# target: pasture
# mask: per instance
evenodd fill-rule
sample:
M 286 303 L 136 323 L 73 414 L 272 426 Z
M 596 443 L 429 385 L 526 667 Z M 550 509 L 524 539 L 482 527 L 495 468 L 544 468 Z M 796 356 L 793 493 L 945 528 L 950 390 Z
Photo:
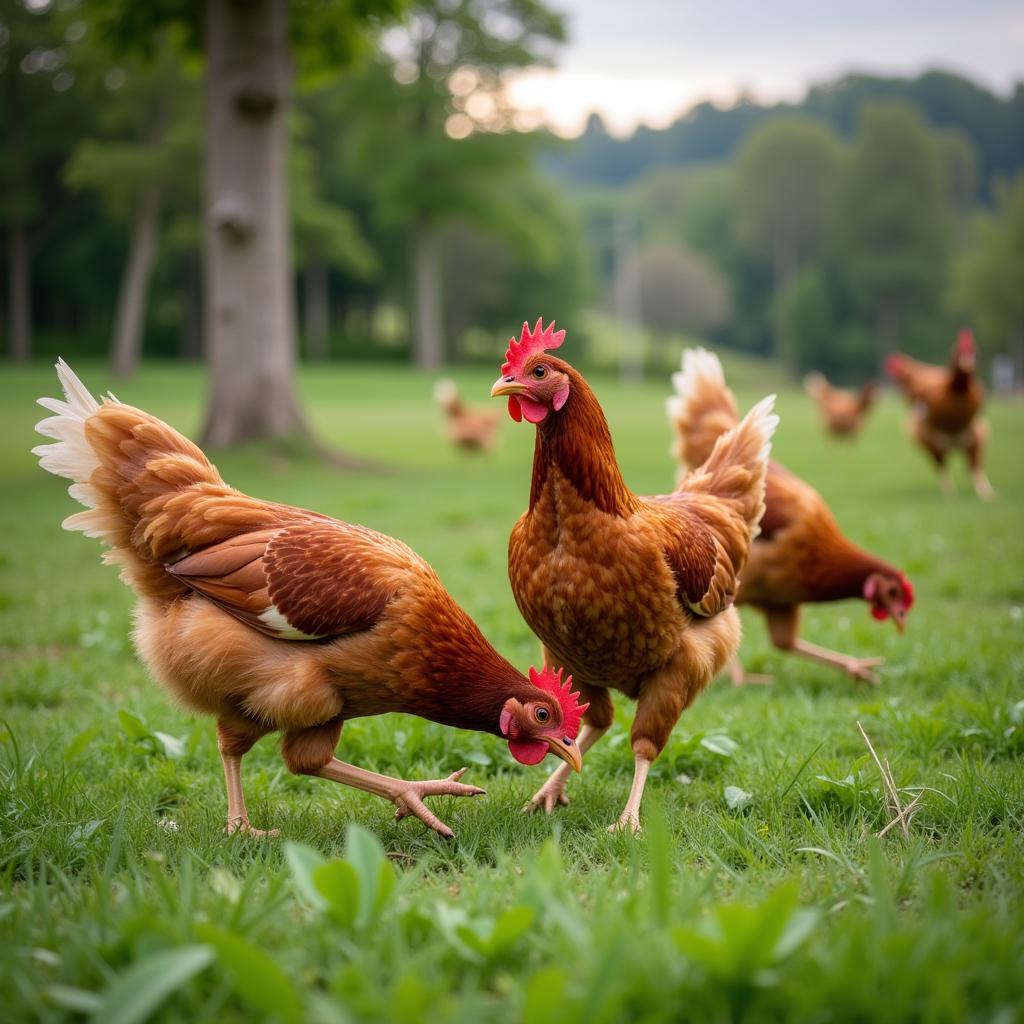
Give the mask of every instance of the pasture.
M 757 614 L 744 610 L 744 663 L 776 683 L 736 689 L 720 678 L 682 718 L 647 787 L 643 836 L 608 834 L 631 783 L 630 704 L 617 700 L 617 723 L 570 785 L 571 806 L 548 817 L 518 813 L 553 765 L 517 767 L 502 742 L 402 716 L 347 723 L 338 756 L 361 766 L 401 777 L 438 778 L 466 764 L 485 799 L 433 801 L 458 836 L 448 843 L 377 798 L 286 772 L 272 738 L 262 740 L 244 762 L 252 822 L 282 830 L 278 840 L 223 835 L 225 797 L 213 723 L 183 713 L 146 677 L 129 644 L 131 594 L 99 560 L 99 544 L 58 527 L 77 506 L 31 456 L 37 396 L 57 390 L 50 368 L 5 369 L 0 405 L 0 922 L 0 1018 L 6 1021 L 316 1021 L 515 1021 L 596 1024 L 607 1021 L 915 1020 L 1019 1021 L 1024 1003 L 1024 608 L 1024 404 L 992 403 L 990 477 L 1000 497 L 989 506 L 976 501 L 958 464 L 959 496 L 945 501 L 923 456 L 903 437 L 903 404 L 888 395 L 853 445 L 826 439 L 807 399 L 765 367 L 725 364 L 743 406 L 781 385 L 776 456 L 820 489 L 849 536 L 906 569 L 919 594 L 905 636 L 871 619 L 863 603 L 807 608 L 803 636 L 846 653 L 885 655 L 881 687 L 856 686 L 837 672 L 773 652 Z M 506 536 L 527 501 L 534 429 L 506 421 L 494 456 L 463 456 L 446 446 L 429 379 L 398 369 L 329 366 L 303 369 L 302 386 L 315 430 L 330 443 L 389 464 L 389 474 L 345 473 L 251 449 L 215 460 L 229 483 L 262 497 L 304 506 L 396 535 L 422 553 L 499 650 L 524 670 L 539 653 L 512 600 L 506 574 Z M 674 477 L 660 379 L 631 390 L 595 377 L 628 483 L 641 494 L 669 490 Z M 111 384 L 104 366 L 72 363 L 83 379 L 196 434 L 203 384 L 198 369 L 155 364 L 127 384 Z M 856 726 L 859 722 L 890 767 L 904 803 L 920 798 L 907 835 L 890 823 L 879 772 Z M 465 369 L 455 375 L 467 399 L 484 404 L 492 373 Z

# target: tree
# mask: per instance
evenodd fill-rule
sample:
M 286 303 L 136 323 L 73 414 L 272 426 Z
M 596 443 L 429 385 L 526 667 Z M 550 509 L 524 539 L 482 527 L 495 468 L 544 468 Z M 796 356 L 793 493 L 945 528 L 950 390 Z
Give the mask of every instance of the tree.
M 444 223 L 460 218 L 486 231 L 517 230 L 509 215 L 505 194 L 511 182 L 529 172 L 533 141 L 512 131 L 515 116 L 504 101 L 502 75 L 509 70 L 544 61 L 553 44 L 564 38 L 562 20 L 536 0 L 428 0 L 413 5 L 405 25 L 388 36 L 387 61 L 364 78 L 358 101 L 365 114 L 354 143 L 365 171 L 374 177 L 385 222 L 409 225 L 415 363 L 426 370 L 437 367 L 442 359 L 443 292 L 440 233 Z
M 932 137 L 917 112 L 902 102 L 882 101 L 865 106 L 851 155 L 842 170 L 837 195 L 834 254 L 845 287 L 857 310 L 874 320 L 878 357 L 898 347 L 909 317 L 934 312 L 941 308 L 941 291 L 947 274 L 949 211 L 942 170 Z
M 126 43 L 146 49 L 158 28 L 170 23 L 184 23 L 195 46 L 201 38 L 205 62 L 204 221 L 204 334 L 211 373 L 203 442 L 214 447 L 252 440 L 278 440 L 307 433 L 295 386 L 295 323 L 291 266 L 291 224 L 288 205 L 287 148 L 294 62 L 306 71 L 349 64 L 368 24 L 395 12 L 397 0 L 364 0 L 336 7 L 311 0 L 253 0 L 243 5 L 231 0 L 163 0 L 158 4 L 138 4 L 125 0 L 100 0 L 112 30 Z
M 130 239 L 118 295 L 111 342 L 111 369 L 120 377 L 134 373 L 140 357 L 148 304 L 149 289 L 159 244 L 161 214 L 171 196 L 179 196 L 189 203 L 198 202 L 197 173 L 200 146 L 197 84 L 186 75 L 178 42 L 170 30 L 163 30 L 154 44 L 151 60 L 130 57 L 115 64 L 108 50 L 94 43 L 77 61 L 80 77 L 87 79 L 91 99 L 101 111 L 101 135 L 84 139 L 76 148 L 64 171 L 65 180 L 74 189 L 90 189 L 98 194 L 111 218 L 119 223 L 130 222 Z
M 729 296 L 725 282 L 709 263 L 697 253 L 676 244 L 662 242 L 632 251 L 619 272 L 628 279 L 631 292 L 638 294 L 641 322 L 657 335 L 664 336 L 675 332 L 694 333 L 706 332 L 722 325 L 729 317 Z
M 803 117 L 789 116 L 773 118 L 755 131 L 740 151 L 736 187 L 739 238 L 753 255 L 768 261 L 772 269 L 777 349 L 781 347 L 781 330 L 778 319 L 780 297 L 794 276 L 807 261 L 821 250 L 839 157 L 839 148 L 830 131 L 819 122 Z
M 62 211 L 60 169 L 69 148 L 88 125 L 88 116 L 72 87 L 75 73 L 68 67 L 70 44 L 62 20 L 48 3 L 27 4 L 18 0 L 8 0 L 0 17 L 0 217 L 6 233 L 8 350 L 12 360 L 26 360 L 32 351 L 32 263 L 36 251 Z
M 1014 354 L 1019 369 L 1024 366 L 1024 176 L 1018 176 L 1011 181 L 998 183 L 995 190 L 995 206 L 993 214 L 980 214 L 975 225 L 975 243 L 965 251 L 957 266 L 957 304 L 977 324 L 980 336 L 994 346 L 1004 346 Z

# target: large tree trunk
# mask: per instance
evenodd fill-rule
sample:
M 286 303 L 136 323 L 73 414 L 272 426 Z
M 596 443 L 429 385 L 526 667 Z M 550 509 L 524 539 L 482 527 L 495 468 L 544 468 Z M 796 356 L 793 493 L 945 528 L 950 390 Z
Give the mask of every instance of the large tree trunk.
M 26 361 L 31 355 L 31 255 L 26 224 L 16 220 L 8 224 L 8 254 L 9 352 L 11 359 L 16 362 Z
M 136 371 L 141 351 L 150 283 L 157 246 L 161 200 L 161 188 L 155 184 L 149 184 L 143 191 L 136 209 L 129 251 L 119 291 L 112 342 L 112 370 L 118 377 L 130 376 Z
M 443 347 L 442 334 L 441 279 L 440 249 L 436 229 L 426 221 L 419 221 L 414 230 L 413 247 L 414 311 L 414 357 L 417 367 L 424 370 L 435 370 L 441 366 Z
M 328 357 L 330 317 L 328 281 L 328 268 L 322 260 L 312 257 L 306 271 L 304 286 L 304 324 L 307 355 L 312 359 L 322 361 Z
M 212 375 L 203 441 L 214 447 L 259 439 L 279 439 L 305 431 L 295 388 L 294 302 L 290 266 L 290 233 L 286 172 L 286 138 L 291 76 L 287 34 L 288 0 L 208 0 L 205 4 L 206 56 L 205 212 L 206 276 L 205 344 Z
M 181 270 L 182 312 L 181 317 L 179 350 L 182 358 L 189 361 L 198 361 L 202 356 L 202 315 L 201 288 L 198 256 L 190 252 L 183 258 Z

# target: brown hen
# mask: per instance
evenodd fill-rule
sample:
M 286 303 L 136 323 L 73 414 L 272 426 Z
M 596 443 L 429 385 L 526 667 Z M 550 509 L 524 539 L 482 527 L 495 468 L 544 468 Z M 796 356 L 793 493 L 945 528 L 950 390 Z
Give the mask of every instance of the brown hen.
M 873 381 L 866 382 L 857 392 L 834 387 L 821 373 L 810 373 L 804 379 L 805 390 L 816 402 L 823 422 L 827 430 L 836 437 L 852 437 L 859 432 L 877 393 L 877 384 Z
M 525 323 L 520 341 L 512 341 L 492 396 L 508 396 L 510 415 L 538 425 L 529 507 L 512 531 L 509 549 L 509 573 L 515 598 L 524 618 L 543 643 L 546 664 L 566 666 L 589 704 L 579 742 L 583 752 L 609 728 L 614 714 L 609 690 L 617 690 L 638 702 L 631 735 L 635 764 L 633 786 L 616 827 L 639 828 L 639 809 L 649 767 L 665 745 L 680 715 L 734 654 L 741 634 L 738 616 L 731 604 L 763 509 L 764 476 L 772 433 L 777 423 L 770 397 L 759 403 L 737 427 L 716 443 L 704 466 L 687 476 L 672 495 L 641 499 L 629 490 L 619 469 L 604 412 L 587 382 L 571 365 L 545 352 L 561 344 L 564 334 L 538 323 L 532 332 Z M 527 806 L 549 811 L 564 802 L 567 774 L 556 770 Z
M 495 410 L 467 406 L 462 400 L 455 382 L 443 378 L 435 384 L 434 393 L 435 399 L 444 411 L 447 419 L 447 437 L 452 444 L 466 451 L 483 452 L 489 451 L 493 448 L 498 427 L 499 416 Z
M 67 400 L 39 399 L 54 415 L 36 428 L 59 443 L 35 448 L 43 468 L 74 481 L 69 493 L 88 508 L 64 521 L 65 528 L 82 531 L 109 546 L 105 561 L 122 566 L 122 577 L 137 593 L 135 645 L 153 675 L 186 707 L 215 717 L 228 797 L 227 831 L 260 832 L 250 825 L 241 785 L 241 758 L 263 734 L 283 730 L 282 758 L 291 772 L 316 775 L 392 800 L 399 818 L 411 813 L 446 837 L 453 833 L 422 802 L 432 795 L 473 796 L 484 791 L 458 782 L 465 768 L 442 780 L 411 782 L 366 771 L 333 757 L 345 720 L 388 712 L 405 712 L 458 728 L 504 736 L 515 759 L 533 765 L 551 751 L 578 770 L 581 763 L 575 740 L 581 711 L 575 694 L 552 672 L 521 674 L 489 645 L 466 613 L 451 598 L 432 569 L 406 545 L 385 535 L 305 510 L 255 499 L 230 488 L 197 446 L 157 418 L 108 397 L 100 405 L 63 361 L 56 367 Z
M 890 355 L 886 361 L 886 370 L 905 394 L 911 406 L 909 429 L 912 438 L 934 460 L 943 492 L 952 495 L 954 487 L 946 466 L 946 457 L 952 451 L 961 449 L 966 455 L 975 492 L 980 499 L 989 500 L 995 495 L 984 469 L 984 456 L 989 434 L 988 426 L 980 415 L 984 400 L 984 390 L 976 372 L 977 353 L 972 333 L 965 329 L 960 332 L 949 363 L 945 368 L 919 362 L 901 354 Z
M 914 595 L 908 579 L 896 568 L 856 546 L 844 536 L 820 493 L 774 461 L 767 466 L 765 512 L 740 583 L 736 604 L 754 605 L 765 615 L 774 646 L 840 669 L 855 679 L 878 683 L 874 668 L 883 661 L 879 658 L 855 658 L 814 645 L 799 637 L 800 608 L 803 604 L 861 598 L 868 602 L 874 619 L 892 618 L 901 633 Z M 719 436 L 739 422 L 735 398 L 725 382 L 721 365 L 716 356 L 699 348 L 683 352 L 682 371 L 672 377 L 677 394 L 667 400 L 667 411 L 676 439 L 672 449 L 680 464 L 680 479 L 707 457 Z M 736 657 L 730 665 L 733 682 L 771 682 L 767 677 L 748 676 Z

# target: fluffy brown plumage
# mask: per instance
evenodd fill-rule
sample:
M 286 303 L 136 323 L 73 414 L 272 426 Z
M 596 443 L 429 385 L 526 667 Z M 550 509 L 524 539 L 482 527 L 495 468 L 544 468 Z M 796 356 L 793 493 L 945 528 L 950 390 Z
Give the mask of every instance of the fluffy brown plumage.
M 867 600 L 876 619 L 891 617 L 901 631 L 914 594 L 909 583 L 899 570 L 855 545 L 843 535 L 824 499 L 811 486 L 773 461 L 767 471 L 764 516 L 740 584 L 736 603 L 753 605 L 765 614 L 774 646 L 838 667 L 856 679 L 878 682 L 872 670 L 882 659 L 857 659 L 809 644 L 799 637 L 799 613 L 802 604 L 858 598 Z M 673 377 L 678 394 L 668 400 L 667 410 L 675 436 L 672 452 L 680 462 L 680 479 L 707 457 L 717 437 L 738 422 L 737 405 L 716 357 L 703 350 L 684 351 L 682 372 Z M 736 659 L 731 667 L 734 681 L 767 681 L 763 678 L 746 676 Z
M 499 415 L 495 410 L 467 406 L 463 401 L 454 382 L 446 379 L 437 381 L 434 390 L 435 399 L 444 411 L 447 419 L 447 437 L 453 445 L 467 451 L 488 451 L 493 448 L 498 427 Z
M 62 360 L 57 369 L 67 400 L 40 399 L 55 415 L 38 425 L 39 432 L 59 442 L 34 449 L 45 469 L 74 481 L 69 493 L 88 507 L 63 524 L 101 540 L 109 548 L 104 560 L 121 565 L 123 578 L 139 595 L 134 642 L 153 675 L 185 706 L 216 717 L 228 794 L 228 831 L 251 828 L 242 796 L 240 759 L 263 734 L 283 730 L 282 757 L 292 772 L 319 775 L 393 800 L 399 817 L 412 813 L 443 835 L 452 833 L 422 802 L 430 794 L 475 795 L 483 791 L 458 782 L 462 770 L 443 780 L 411 782 L 378 775 L 338 761 L 333 755 L 345 720 L 388 712 L 407 712 L 448 725 L 505 736 L 518 759 L 534 764 L 550 749 L 578 769 L 575 729 L 562 729 L 569 696 L 546 676 L 527 679 L 489 645 L 466 613 L 456 605 L 431 568 L 407 546 L 390 537 L 313 512 L 252 498 L 229 487 L 197 446 L 153 416 L 108 397 L 99 405 Z
M 687 476 L 673 494 L 652 498 L 636 497 L 621 477 L 604 412 L 587 382 L 573 367 L 543 351 L 555 337 L 539 327 L 531 334 L 524 324 L 525 347 L 514 348 L 491 394 L 513 396 L 510 411 L 538 424 L 529 507 L 511 532 L 508 568 L 515 598 L 524 618 L 542 641 L 547 663 L 567 666 L 590 705 L 579 742 L 584 750 L 609 728 L 613 713 L 609 690 L 618 690 L 638 702 L 631 735 L 636 764 L 633 789 L 617 826 L 639 828 L 639 806 L 649 765 L 659 755 L 680 715 L 736 651 L 740 623 L 731 603 L 763 508 L 764 475 L 771 435 L 777 422 L 767 398 L 717 444 L 702 468 Z M 549 811 L 564 800 L 565 773 L 556 771 L 528 805 Z
M 824 425 L 831 434 L 838 437 L 852 437 L 860 430 L 877 393 L 877 383 L 869 380 L 857 392 L 833 387 L 821 373 L 810 373 L 804 379 L 805 390 L 816 402 Z
M 935 462 L 943 492 L 952 493 L 953 486 L 946 467 L 946 458 L 951 451 L 960 450 L 966 454 L 974 488 L 979 498 L 988 500 L 995 496 L 984 470 L 984 456 L 989 434 L 988 426 L 980 415 L 984 400 L 984 390 L 976 372 L 977 353 L 971 332 L 963 329 L 959 336 L 948 365 L 943 367 L 922 363 L 901 354 L 890 355 L 886 361 L 886 370 L 904 393 L 911 406 L 909 429 L 911 437 Z

